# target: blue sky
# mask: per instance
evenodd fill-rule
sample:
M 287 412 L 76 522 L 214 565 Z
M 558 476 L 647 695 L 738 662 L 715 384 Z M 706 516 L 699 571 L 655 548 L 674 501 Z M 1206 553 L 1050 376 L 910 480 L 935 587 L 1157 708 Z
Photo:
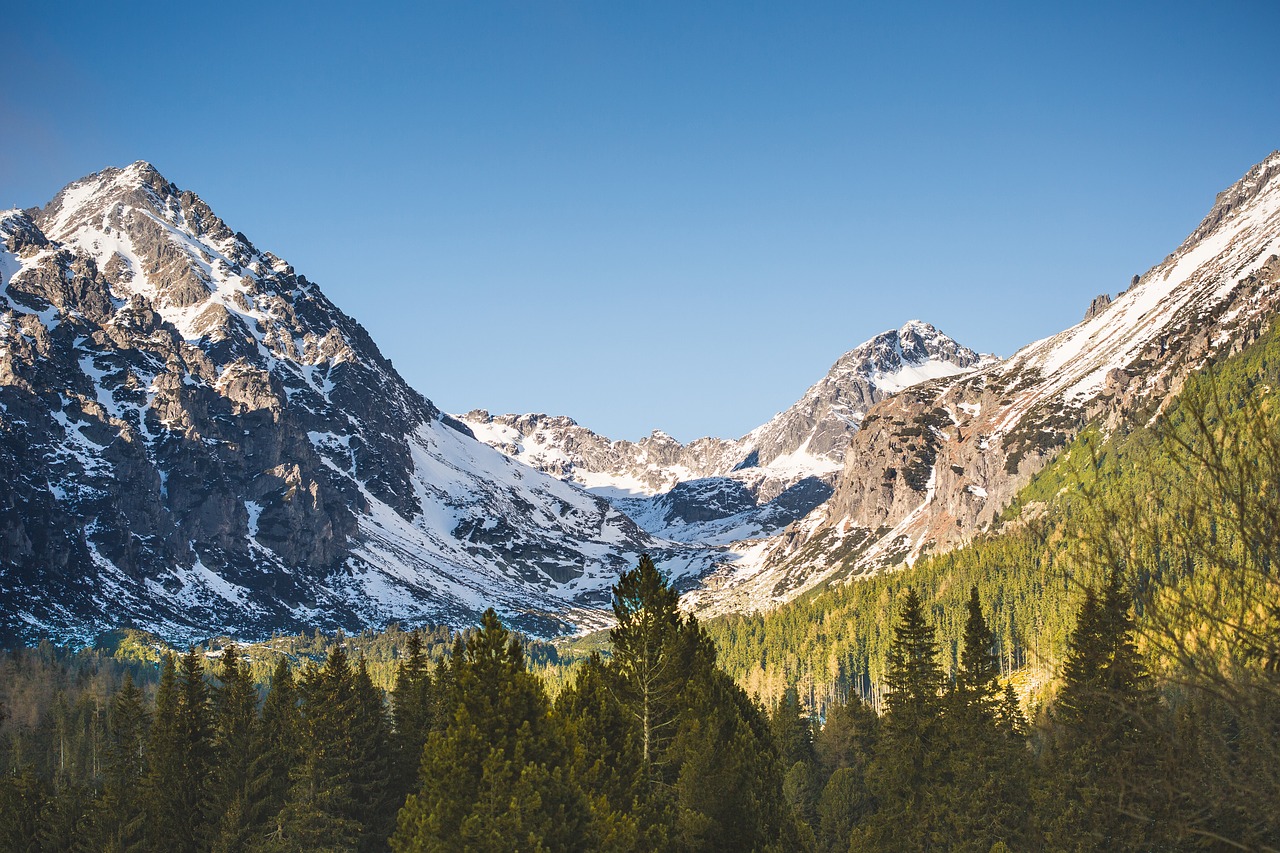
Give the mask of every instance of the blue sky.
M 0 206 L 44 204 L 65 182 L 103 167 L 148 159 L 179 186 L 196 191 L 234 228 L 292 263 L 366 326 L 409 381 L 445 409 L 562 412 L 609 436 L 635 438 L 659 427 L 680 438 L 742 434 L 794 400 L 847 348 L 914 317 L 928 320 L 971 347 L 1002 354 L 1077 322 L 1095 293 L 1118 290 L 1177 246 L 1224 188 L 1280 144 L 1280 74 L 1264 37 L 1280 25 L 1276 3 L 867 4 L 853 3 L 620 3 L 208 4 L 13 3 L 6 9 L 0 113 Z

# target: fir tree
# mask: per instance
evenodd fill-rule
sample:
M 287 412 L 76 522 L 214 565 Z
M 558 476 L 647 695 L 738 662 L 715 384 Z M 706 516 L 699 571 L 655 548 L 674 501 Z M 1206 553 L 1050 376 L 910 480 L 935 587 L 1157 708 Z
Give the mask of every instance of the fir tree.
M 829 777 L 839 768 L 855 768 L 861 777 L 872 756 L 880 731 L 880 719 L 871 707 L 854 695 L 844 701 L 828 707 L 826 720 L 814 737 L 814 750 L 824 775 Z
M 41 847 L 39 836 L 41 825 L 41 816 L 49 792 L 30 768 L 0 774 L 0 849 L 17 853 L 40 853 Z
M 593 652 L 582 665 L 574 682 L 556 699 L 555 710 L 565 721 L 574 749 L 574 773 L 591 797 L 602 848 L 617 851 L 662 848 L 667 836 L 661 833 L 661 821 L 644 810 L 649 807 L 648 786 L 639 749 L 639 737 L 635 719 L 622 710 L 609 685 L 611 676 L 599 654 Z M 650 830 L 641 845 L 641 826 Z
M 162 661 L 160 678 L 146 754 L 147 773 L 144 785 L 145 835 L 149 849 L 183 851 L 195 849 L 195 835 L 194 816 L 187 809 L 188 796 L 187 757 L 179 719 L 182 700 L 179 687 L 175 660 L 172 654 L 166 654 Z
M 666 761 L 666 749 L 679 723 L 681 694 L 693 670 L 700 662 L 695 660 L 696 644 L 691 641 L 691 633 L 678 609 L 678 595 L 667 583 L 648 555 L 642 555 L 636 569 L 623 573 L 613 591 L 613 610 L 618 624 L 609 632 L 613 650 L 610 667 L 617 698 L 625 712 L 632 716 L 638 728 L 641 758 L 645 773 L 653 784 L 670 783 L 674 777 Z
M 401 805 L 415 784 L 425 742 L 434 722 L 434 708 L 433 685 L 420 633 L 415 630 L 409 634 L 405 653 L 397 665 L 396 680 L 391 695 L 391 702 L 394 719 L 394 731 L 393 735 L 395 775 L 391 789 L 391 799 Z
M 856 849 L 903 850 L 927 850 L 940 846 L 944 820 L 935 792 L 946 783 L 946 752 L 942 722 L 942 674 L 938 661 L 934 629 L 925 618 L 921 601 L 913 588 L 908 588 L 888 656 L 886 711 L 875 756 L 868 770 L 867 784 L 877 802 L 877 811 L 855 834 Z
M 563 731 L 538 680 L 525 670 L 522 647 L 501 625 L 492 609 L 485 612 L 479 630 L 457 645 L 449 667 L 447 702 L 454 710 L 444 727 L 430 733 L 423 754 L 419 790 L 410 796 L 400 814 L 391 847 L 398 851 L 580 850 L 592 847 L 594 837 L 588 802 L 571 771 L 571 756 Z
M 816 758 L 814 751 L 812 724 L 808 715 L 800 705 L 797 690 L 793 687 L 788 687 L 775 705 L 770 716 L 770 725 L 779 754 L 784 766 L 789 767 L 797 762 L 813 762 Z
M 782 766 L 786 771 L 783 781 L 784 795 L 797 815 L 809 825 L 816 823 L 816 807 L 825 781 L 817 768 L 812 725 L 808 716 L 801 707 L 796 689 L 790 686 L 775 705 L 769 719 L 772 735 Z
M 100 812 L 98 837 L 104 848 L 119 851 L 140 850 L 143 840 L 143 809 L 140 795 L 146 768 L 145 747 L 149 722 L 141 691 L 135 685 L 131 674 L 127 670 L 122 685 L 112 697 L 108 717 L 108 736 L 106 741 L 102 804 Z
M 362 825 L 361 850 L 384 849 L 393 828 L 400 803 L 393 803 L 389 779 L 393 766 L 390 760 L 390 733 L 383 693 L 372 682 L 365 659 L 362 654 L 353 673 L 353 700 L 354 716 L 350 723 L 352 777 L 353 817 Z
M 996 720 L 998 728 L 1017 743 L 1022 744 L 1027 736 L 1029 727 L 1017 695 L 1011 683 L 1005 683 L 996 712 Z
M 613 602 L 618 624 L 611 632 L 613 657 L 602 673 L 602 683 L 629 722 L 643 780 L 638 810 L 641 845 L 648 848 L 674 846 L 686 849 L 749 849 L 781 844 L 783 849 L 803 849 L 808 844 L 783 793 L 783 770 L 767 715 L 715 665 L 716 649 L 694 619 L 682 617 L 677 607 L 678 596 L 648 557 L 643 555 L 636 569 L 624 572 L 614 589 Z M 806 735 L 798 737 L 798 750 L 807 754 Z M 796 722 L 802 724 L 796 703 Z
M 1158 711 L 1157 699 L 1144 663 L 1134 643 L 1128 600 L 1119 571 L 1113 571 L 1102 595 L 1087 588 L 1075 630 L 1070 637 L 1061 691 L 1053 704 L 1054 731 L 1047 773 L 1040 788 L 1040 805 L 1049 849 L 1078 851 L 1135 848 L 1153 843 L 1158 822 L 1151 786 L 1158 774 L 1154 725 Z
M 818 850 L 843 852 L 848 850 L 853 829 L 874 811 L 874 800 L 867 785 L 867 770 L 875 751 L 879 735 L 880 719 L 872 709 L 855 695 L 829 708 L 825 722 L 816 735 L 814 744 L 823 783 L 816 810 L 815 832 Z
M 726 674 L 712 666 L 698 668 L 690 679 L 684 697 L 686 709 L 671 748 L 673 765 L 679 769 L 676 784 L 676 840 L 683 849 L 704 851 L 764 850 L 805 850 L 813 846 L 809 832 L 798 821 L 783 791 L 783 771 L 766 715 Z
M 287 658 L 281 657 L 275 667 L 261 713 L 254 728 L 248 804 L 248 821 L 260 837 L 279 832 L 280 828 L 276 819 L 283 807 L 290 784 L 291 774 L 300 762 L 302 749 L 301 723 L 296 685 Z
M 323 666 L 308 665 L 301 679 L 300 731 L 302 736 L 302 758 L 291 777 L 291 784 L 271 835 L 271 850 L 306 849 L 322 840 L 334 850 L 357 850 L 365 829 L 359 818 L 361 814 L 353 777 L 360 769 L 355 766 L 354 727 L 358 710 L 353 671 L 340 640 L 332 647 Z
M 946 698 L 946 715 L 944 723 L 945 770 L 931 796 L 938 800 L 940 815 L 947 827 L 944 835 L 952 840 L 953 849 L 984 853 L 1000 842 L 1020 849 L 1027 841 L 1029 806 L 1026 766 L 1029 753 L 1008 726 L 1002 727 L 998 717 L 1000 710 L 999 664 L 995 652 L 995 636 L 986 624 L 976 586 L 971 589 L 959 668 L 952 688 Z
M 39 819 L 39 828 L 36 835 L 41 853 L 87 853 L 91 850 L 92 792 L 88 785 L 81 784 L 69 784 L 55 791 L 53 795 L 46 798 Z
M 908 588 L 888 658 L 886 710 L 886 733 L 897 735 L 917 735 L 938 718 L 941 710 L 942 673 L 937 659 L 938 651 L 934 629 L 925 618 L 921 601 L 915 589 Z
M 815 829 L 817 849 L 823 853 L 844 853 L 850 849 L 850 841 L 856 826 L 868 817 L 874 810 L 874 803 L 865 781 L 864 774 L 854 767 L 846 766 L 837 769 L 832 773 L 824 788 L 817 807 L 818 820 Z
M 246 662 L 233 642 L 223 650 L 218 676 L 220 683 L 213 695 L 213 765 L 207 809 L 207 820 L 216 853 L 245 850 L 249 842 L 251 817 L 249 803 L 252 754 L 252 735 L 256 720 L 257 694 Z
M 1000 688 L 999 682 L 1000 666 L 995 654 L 995 635 L 987 625 L 981 606 L 976 584 L 971 589 L 963 637 L 959 672 L 956 676 L 951 705 L 959 713 L 967 716 L 975 723 L 980 722 L 987 723 L 993 720 Z

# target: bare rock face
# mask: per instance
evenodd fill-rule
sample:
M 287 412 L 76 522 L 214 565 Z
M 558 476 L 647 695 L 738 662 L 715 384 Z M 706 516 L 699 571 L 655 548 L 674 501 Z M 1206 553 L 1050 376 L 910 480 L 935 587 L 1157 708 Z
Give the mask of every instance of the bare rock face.
M 1095 297 L 1092 301 L 1084 316 L 1084 320 L 1088 321 L 1098 316 L 1110 306 L 1112 302 L 1111 295 L 1104 293 Z
M 850 577 L 915 560 L 923 551 L 951 548 L 994 524 L 1016 494 L 1090 422 L 1112 429 L 1129 422 L 1144 423 L 1180 390 L 1187 375 L 1216 355 L 1234 353 L 1261 335 L 1280 304 L 1280 156 L 1278 152 L 1254 168 L 1233 188 L 1219 195 L 1213 211 L 1173 255 L 1141 277 L 1114 302 L 1099 297 L 1082 324 L 1026 347 L 1007 360 L 955 378 L 937 380 L 908 389 L 871 407 L 852 441 L 832 498 L 819 512 L 797 523 L 775 542 L 763 560 L 769 571 L 752 568 L 752 583 L 763 584 L 762 578 L 805 575 L 788 587 L 789 595 L 835 573 Z
M 744 538 L 773 534 L 818 506 L 829 492 L 865 412 L 878 401 L 916 383 L 973 370 L 982 358 L 925 322 L 913 321 L 899 329 L 887 331 L 843 355 L 794 405 L 740 439 L 702 438 L 683 444 L 659 430 L 636 442 L 606 439 L 568 418 L 536 414 L 496 416 L 479 409 L 459 417 L 481 439 L 510 456 L 551 475 L 601 491 L 651 533 L 684 542 L 704 541 L 721 543 L 730 528 Z M 696 512 L 671 514 L 671 506 L 688 506 L 690 495 L 698 495 L 705 508 Z
M 310 624 L 359 628 L 400 618 L 469 624 L 490 603 L 530 630 L 556 631 L 571 609 L 587 615 L 607 606 L 608 583 L 642 550 L 673 557 L 695 575 L 715 556 L 654 541 L 603 501 L 531 470 L 523 473 L 404 383 L 362 328 L 287 264 L 234 232 L 196 196 L 173 185 L 145 162 L 90 175 L 68 186 L 42 210 L 0 212 L 0 629 L 0 640 L 39 636 L 82 637 L 121 623 L 139 624 L 178 639 L 228 632 L 249 637 Z

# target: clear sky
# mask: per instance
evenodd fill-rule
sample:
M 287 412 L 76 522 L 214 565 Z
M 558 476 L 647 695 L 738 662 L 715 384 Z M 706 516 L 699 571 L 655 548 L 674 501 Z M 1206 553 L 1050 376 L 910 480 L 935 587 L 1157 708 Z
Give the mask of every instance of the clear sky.
M 410 382 L 444 409 L 565 413 L 608 436 L 635 438 L 659 427 L 679 438 L 742 434 L 796 399 L 845 349 L 914 317 L 930 321 L 972 348 L 1003 354 L 1079 321 L 1094 294 L 1116 290 L 1178 246 L 1224 188 L 1280 144 L 1280 74 L 1272 44 L 1280 19 L 1276 2 L 1045 3 L 469 2 L 427 3 L 49 3 L 7 3 L 0 35 L 0 207 L 43 205 L 63 184 L 102 167 L 146 159 L 262 247 L 285 258 L 364 324 Z

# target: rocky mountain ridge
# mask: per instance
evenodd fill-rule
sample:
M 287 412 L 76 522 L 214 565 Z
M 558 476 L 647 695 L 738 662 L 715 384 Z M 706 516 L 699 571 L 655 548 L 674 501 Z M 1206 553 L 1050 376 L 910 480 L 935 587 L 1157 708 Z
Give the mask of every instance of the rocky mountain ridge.
M 1178 249 L 1112 300 L 1095 300 L 1083 323 L 1023 348 L 1008 359 L 955 378 L 923 383 L 882 401 L 869 411 L 851 444 L 831 500 L 734 564 L 725 564 L 689 597 L 689 606 L 708 612 L 767 606 L 825 581 L 855 577 L 912 561 L 929 550 L 948 549 L 991 527 L 1016 494 L 1089 422 L 1113 429 L 1129 419 L 1148 420 L 1179 390 L 1188 373 L 1216 355 L 1235 352 L 1259 336 L 1280 306 L 1280 153 L 1276 151 L 1219 196 L 1208 215 Z
M 660 430 L 636 442 L 607 439 L 567 417 L 540 414 L 494 415 L 479 409 L 457 416 L 478 438 L 525 464 L 609 498 L 644 529 L 663 538 L 693 544 L 721 545 L 771 535 L 816 508 L 829 496 L 849 444 L 866 411 L 877 401 L 921 381 L 963 373 L 989 361 L 926 323 L 912 320 L 897 330 L 888 330 L 844 354 L 796 403 L 739 439 L 705 437 L 683 444 Z
M 1000 361 L 984 360 L 921 322 L 885 333 L 846 355 L 792 407 L 738 440 L 703 439 L 684 445 L 660 433 L 634 443 L 608 441 L 566 418 L 445 414 L 402 381 L 360 325 L 333 305 L 314 284 L 225 224 L 196 195 L 176 188 L 146 163 L 104 171 L 71 184 L 43 209 L 0 211 L 0 635 L 9 640 L 48 636 L 79 640 L 127 621 L 177 640 L 226 632 L 244 637 L 310 626 L 353 628 L 396 620 L 467 624 L 492 603 L 515 625 L 543 634 L 605 625 L 610 583 L 641 552 L 650 551 L 685 593 L 685 606 L 706 613 L 767 607 L 814 587 L 883 570 L 965 541 L 994 525 L 1017 492 L 1089 422 L 1113 428 L 1150 419 L 1195 368 L 1256 338 L 1275 315 L 1280 294 L 1280 154 L 1276 152 L 1227 190 L 1181 247 L 1115 298 L 1095 298 L 1083 322 Z
M 603 500 L 505 458 L 405 384 L 363 329 L 285 262 L 236 234 L 201 201 L 142 162 L 75 181 L 41 210 L 0 213 L 0 598 L 6 637 L 85 637 L 126 620 L 176 638 L 224 633 L 248 636 L 311 625 L 352 628 L 397 619 L 465 624 L 493 603 L 515 623 L 545 634 L 587 622 L 606 609 L 611 581 L 643 550 L 663 554 L 677 575 L 702 573 L 716 554 L 654 539 Z

